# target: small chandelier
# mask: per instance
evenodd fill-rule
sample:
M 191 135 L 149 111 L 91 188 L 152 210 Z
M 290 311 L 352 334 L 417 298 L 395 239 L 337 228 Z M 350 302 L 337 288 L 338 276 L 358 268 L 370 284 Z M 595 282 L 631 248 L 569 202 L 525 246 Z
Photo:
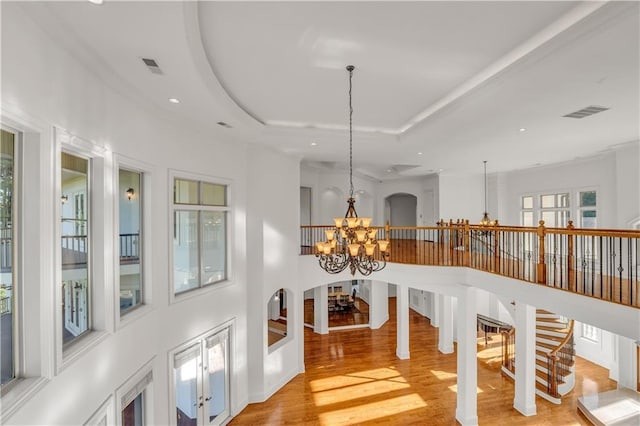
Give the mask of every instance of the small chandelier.
M 386 265 L 386 257 L 388 257 L 389 240 L 377 240 L 377 229 L 369 227 L 373 218 L 359 218 L 354 206 L 355 202 L 353 195 L 354 191 L 353 182 L 352 136 L 353 132 L 352 125 L 353 110 L 352 105 L 352 79 L 354 66 L 349 64 L 346 68 L 349 73 L 349 162 L 350 194 L 347 211 L 344 217 L 334 219 L 335 225 L 333 229 L 325 230 L 327 241 L 316 243 L 316 255 L 322 268 L 330 274 L 337 274 L 349 267 L 352 275 L 358 271 L 363 275 L 367 276 L 376 271 L 382 270 Z M 377 248 L 381 256 L 380 260 L 376 259 Z
M 484 166 L 484 211 L 483 216 L 480 222 L 480 225 L 485 226 L 494 226 L 496 222 L 496 221 L 490 219 L 487 210 L 487 175 L 486 168 L 487 160 L 483 160 Z

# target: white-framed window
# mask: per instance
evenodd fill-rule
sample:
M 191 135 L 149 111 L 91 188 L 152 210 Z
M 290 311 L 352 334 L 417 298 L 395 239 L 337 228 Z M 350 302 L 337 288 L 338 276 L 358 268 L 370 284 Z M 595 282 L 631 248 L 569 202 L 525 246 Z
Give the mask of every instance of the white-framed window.
M 570 193 L 566 192 L 562 192 L 560 193 L 553 193 L 543 194 L 539 196 L 539 206 L 540 211 L 539 215 L 540 219 L 544 221 L 545 227 L 563 228 L 567 226 L 570 216 Z
M 217 425 L 225 423 L 230 415 L 230 326 L 208 333 L 181 346 L 170 353 L 170 362 L 172 373 L 172 393 L 173 403 L 170 413 L 171 424 L 179 425 Z
M 114 316 L 116 329 L 136 320 L 150 310 L 152 302 L 152 270 L 151 266 L 152 248 L 150 227 L 152 222 L 151 200 L 152 178 L 155 172 L 154 167 L 146 163 L 118 154 L 114 154 L 113 179 L 115 191 L 114 198 L 114 274 L 115 282 L 114 291 L 115 309 Z
M 230 220 L 230 206 L 228 192 L 228 183 L 213 179 L 194 178 L 190 176 L 177 175 L 171 177 L 172 193 L 171 221 L 172 233 L 172 270 L 173 296 L 227 280 L 229 276 L 228 244 L 229 240 L 228 224 Z
M 119 303 L 120 315 L 123 315 L 142 305 L 143 301 L 144 263 L 143 212 L 144 206 L 143 173 L 121 167 L 118 170 L 118 190 L 117 194 L 118 204 L 118 238 L 115 244 L 118 248 L 119 280 Z
M 599 336 L 600 330 L 597 328 L 588 324 L 584 323 L 582 323 L 582 330 L 581 337 L 592 342 L 597 343 L 600 341 Z
M 141 368 L 122 385 L 117 389 L 115 394 L 116 404 L 116 425 L 121 426 L 134 426 L 153 425 L 153 378 L 152 359 Z
M 597 192 L 594 190 L 578 191 L 578 208 L 579 228 L 597 228 Z
M 67 346 L 88 332 L 91 328 L 91 283 L 91 235 L 89 231 L 92 221 L 89 206 L 90 176 L 90 159 L 64 150 L 61 153 L 61 207 L 60 224 L 61 246 L 62 306 L 63 312 L 62 333 L 63 345 Z
M 1 135 L 0 148 L 0 339 L 0 388 L 3 395 L 12 387 L 22 374 L 22 366 L 20 362 L 21 347 L 20 343 L 21 339 L 19 334 L 21 313 L 17 310 L 19 307 L 18 298 L 20 294 L 25 294 L 21 291 L 21 281 L 18 272 L 16 256 L 19 252 L 18 230 L 16 226 L 17 212 L 17 178 L 19 174 L 17 158 L 19 133 L 4 128 L 0 130 Z
M 64 129 L 54 128 L 55 151 L 57 158 L 55 167 L 56 183 L 56 213 L 58 224 L 55 234 L 58 241 L 56 259 L 56 288 L 54 306 L 54 320 L 56 324 L 56 362 L 58 370 L 74 360 L 107 335 L 106 295 L 114 288 L 111 273 L 113 261 L 113 234 L 112 203 L 105 194 L 112 187 L 108 183 L 112 175 L 110 153 L 104 146 L 71 134 Z
M 530 195 L 526 195 L 521 197 L 521 225 L 527 227 L 533 227 L 538 225 L 535 221 L 534 200 L 534 196 Z

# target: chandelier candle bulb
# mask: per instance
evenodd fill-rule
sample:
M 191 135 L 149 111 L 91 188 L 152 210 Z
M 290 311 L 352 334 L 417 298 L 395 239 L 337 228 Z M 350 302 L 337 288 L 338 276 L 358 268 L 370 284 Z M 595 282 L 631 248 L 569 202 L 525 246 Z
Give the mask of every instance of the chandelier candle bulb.
M 347 232 L 343 229 L 341 229 L 341 236 L 344 241 L 347 237 Z
M 335 226 L 337 228 L 342 228 L 344 220 L 344 218 L 334 218 Z
M 357 227 L 359 221 L 357 217 L 348 217 L 347 219 L 346 217 L 348 229 L 349 228 L 352 229 Z
M 349 251 L 351 256 L 354 257 L 358 256 L 359 251 L 360 247 L 360 244 L 350 244 L 348 245 Z
M 369 244 L 365 244 L 366 255 L 369 256 L 373 256 L 376 245 L 375 244 L 367 243 Z
M 323 251 L 324 243 L 322 242 L 316 242 L 315 244 L 316 248 L 316 252 L 318 253 L 322 253 Z
M 372 218 L 362 218 L 362 226 L 365 228 L 369 228 L 370 224 L 372 220 Z
M 329 242 L 333 240 L 335 235 L 335 230 L 325 230 L 325 232 L 327 239 Z
M 323 252 L 326 256 L 327 255 L 331 254 L 331 244 L 325 243 L 323 248 Z
M 357 242 L 362 243 L 360 242 L 364 242 L 367 236 L 367 230 L 363 229 L 362 229 L 354 231 L 356 232 L 356 234 Z
M 370 230 L 368 235 L 370 240 L 374 240 L 376 239 L 377 231 L 379 230 L 375 229 L 371 229 L 373 230 Z
M 387 248 L 389 241 L 385 240 L 381 240 L 377 242 L 379 243 L 378 244 L 381 252 L 383 252 L 383 253 L 387 251 Z

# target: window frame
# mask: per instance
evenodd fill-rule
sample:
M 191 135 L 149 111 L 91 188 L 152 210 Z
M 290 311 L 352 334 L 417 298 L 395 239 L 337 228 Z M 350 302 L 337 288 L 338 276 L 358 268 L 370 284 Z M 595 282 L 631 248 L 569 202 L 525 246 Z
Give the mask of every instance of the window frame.
M 112 202 L 104 193 L 111 190 L 112 154 L 105 146 L 72 134 L 63 128 L 53 127 L 54 151 L 54 180 L 55 188 L 53 198 L 55 255 L 54 272 L 54 305 L 55 367 L 59 373 L 108 336 L 112 328 L 108 320 L 109 304 L 113 303 L 107 295 L 113 285 L 112 269 L 113 255 L 113 240 L 111 236 L 113 231 Z M 78 156 L 86 158 L 90 161 L 87 193 L 88 207 L 91 217 L 87 233 L 91 236 L 89 244 L 88 269 L 91 282 L 88 294 L 91 307 L 89 322 L 90 327 L 82 336 L 67 345 L 63 345 L 62 320 L 63 309 L 62 304 L 61 229 L 60 225 L 61 211 L 61 155 L 62 151 Z
M 121 194 L 114 194 L 113 222 L 114 258 L 114 277 L 113 300 L 114 324 L 116 330 L 134 322 L 139 318 L 145 315 L 153 309 L 153 270 L 152 266 L 153 258 L 153 246 L 151 238 L 151 225 L 153 221 L 152 208 L 153 197 L 152 192 L 153 185 L 152 180 L 157 174 L 154 167 L 150 164 L 115 153 L 114 155 L 113 182 L 114 188 L 119 188 L 119 170 L 123 169 L 141 174 L 142 202 L 141 216 L 142 250 L 141 270 L 142 274 L 142 303 L 136 307 L 122 314 L 119 305 L 120 282 L 119 263 L 119 247 L 114 243 L 119 237 L 119 206 L 116 201 Z
M 235 211 L 233 193 L 233 181 L 229 179 L 183 171 L 170 169 L 168 179 L 168 216 L 169 272 L 169 304 L 195 297 L 207 292 L 232 285 L 234 280 L 233 256 L 234 250 L 234 235 Z M 197 287 L 177 293 L 175 292 L 174 269 L 174 251 L 173 247 L 175 220 L 175 211 L 196 211 L 226 212 L 226 226 L 225 259 L 226 275 L 225 279 L 205 285 L 199 282 Z M 186 180 L 226 186 L 226 206 L 212 206 L 196 204 L 175 204 L 174 191 L 176 179 Z M 198 228 L 199 241 L 198 245 L 199 265 L 199 274 L 202 274 L 201 254 L 202 230 Z
M 143 424 L 148 425 L 154 425 L 153 411 L 154 391 L 154 381 L 153 364 L 155 355 L 127 379 L 115 392 L 115 420 L 114 424 L 118 426 L 122 426 L 122 411 L 127 405 L 123 403 L 123 399 L 129 395 L 133 391 L 135 391 L 134 400 L 139 394 L 143 394 Z
M 25 351 L 24 347 L 23 310 L 24 303 L 22 302 L 24 293 L 22 276 L 23 260 L 21 253 L 21 244 L 23 231 L 21 214 L 22 210 L 22 175 L 23 171 L 22 156 L 23 141 L 22 132 L 1 122 L 1 129 L 14 135 L 13 154 L 13 165 L 12 206 L 11 210 L 12 226 L 11 237 L 13 241 L 11 249 L 12 263 L 12 294 L 11 298 L 12 320 L 12 365 L 14 377 L 8 382 L 0 386 L 0 397 L 3 397 L 12 391 L 23 378 L 25 373 L 25 361 L 22 355 Z
M 582 218 L 582 211 L 595 211 L 596 215 L 596 228 L 591 228 L 596 230 L 598 226 L 599 212 L 599 202 L 598 204 L 599 193 L 598 189 L 594 187 L 586 187 L 584 188 L 580 188 L 576 190 L 576 217 L 579 222 L 576 227 L 583 228 Z M 581 206 L 581 194 L 588 192 L 594 192 L 596 199 L 596 204 L 593 206 Z

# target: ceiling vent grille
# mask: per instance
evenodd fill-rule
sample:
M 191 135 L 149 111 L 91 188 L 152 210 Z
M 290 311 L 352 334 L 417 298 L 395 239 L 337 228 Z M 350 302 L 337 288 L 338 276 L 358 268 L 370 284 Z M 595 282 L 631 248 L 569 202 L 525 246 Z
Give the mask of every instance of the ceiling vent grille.
M 157 74 L 163 74 L 163 73 L 156 61 L 153 59 L 145 58 L 141 58 L 144 63 L 152 73 Z
M 608 110 L 610 108 L 598 106 L 589 106 L 582 109 L 571 113 L 563 116 L 565 117 L 574 118 L 580 119 L 604 111 Z

